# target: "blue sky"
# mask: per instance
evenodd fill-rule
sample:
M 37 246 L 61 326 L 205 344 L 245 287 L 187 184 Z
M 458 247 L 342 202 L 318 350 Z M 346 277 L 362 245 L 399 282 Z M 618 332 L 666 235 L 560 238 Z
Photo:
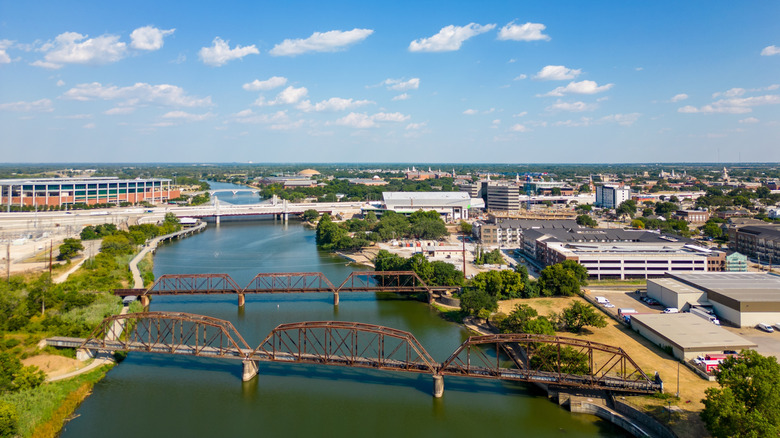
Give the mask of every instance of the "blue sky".
M 4 162 L 490 162 L 502 163 L 686 162 L 780 162 L 780 2 L 774 1 L 557 1 L 233 2 L 116 2 L 0 1 L 0 153 Z

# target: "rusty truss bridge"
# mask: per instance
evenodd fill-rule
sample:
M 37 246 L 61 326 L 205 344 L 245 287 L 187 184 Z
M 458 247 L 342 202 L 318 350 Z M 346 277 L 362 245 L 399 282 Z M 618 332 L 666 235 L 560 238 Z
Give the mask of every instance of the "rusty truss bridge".
M 434 383 L 434 395 L 439 398 L 443 393 L 443 376 L 461 376 L 535 383 L 555 387 L 614 391 L 626 393 L 653 393 L 661 390 L 661 384 L 650 379 L 621 348 L 572 338 L 526 334 L 503 334 L 469 337 L 443 363 L 436 362 L 411 333 L 391 328 L 371 324 L 335 321 L 316 321 L 282 324 L 273 329 L 257 347 L 252 349 L 229 321 L 200 315 L 172 312 L 145 312 L 107 317 L 81 344 L 80 350 L 99 351 L 128 351 L 182 355 L 239 360 L 243 362 L 243 380 L 249 381 L 259 373 L 259 362 L 330 365 L 432 374 Z
M 439 287 L 429 286 L 413 271 L 354 271 L 337 287 L 320 272 L 270 273 L 261 273 L 256 275 L 247 286 L 241 288 L 229 274 L 166 274 L 160 277 L 146 289 L 115 289 L 114 294 L 120 296 L 139 296 L 145 307 L 149 305 L 149 296 L 156 295 L 210 294 L 237 294 L 239 307 L 245 304 L 245 294 L 272 293 L 333 293 L 334 305 L 339 305 L 339 293 L 348 292 L 385 292 L 408 293 L 427 293 L 430 302 L 433 292 L 438 292 L 458 289 L 454 287 Z

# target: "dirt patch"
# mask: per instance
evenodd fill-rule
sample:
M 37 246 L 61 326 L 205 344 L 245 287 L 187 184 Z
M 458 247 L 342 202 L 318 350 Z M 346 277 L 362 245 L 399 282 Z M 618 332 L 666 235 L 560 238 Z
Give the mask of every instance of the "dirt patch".
M 23 365 L 28 366 L 32 365 L 36 366 L 45 372 L 50 377 L 60 375 L 74 371 L 83 367 L 86 363 L 74 359 L 56 355 L 43 354 L 27 358 L 22 361 Z
M 679 367 L 679 392 L 680 400 L 672 400 L 672 406 L 678 405 L 681 411 L 672 417 L 672 426 L 676 431 L 684 433 L 694 431 L 698 433 L 703 431 L 703 425 L 697 414 L 705 407 L 701 401 L 705 396 L 704 391 L 711 387 L 717 387 L 717 383 L 706 381 L 664 352 L 660 348 L 637 333 L 607 317 L 607 328 L 591 328 L 580 334 L 558 332 L 559 336 L 578 338 L 620 347 L 630 356 L 645 373 L 652 377 L 657 370 L 664 381 L 664 391 L 673 395 L 678 391 L 677 385 L 678 365 Z M 522 299 L 507 300 L 499 303 L 499 311 L 507 314 L 518 304 L 527 304 L 537 310 L 540 315 L 546 316 L 552 312 L 559 313 L 574 300 L 586 301 L 578 297 L 554 297 L 550 298 Z M 666 401 L 643 397 L 628 397 L 627 401 L 642 410 L 655 410 L 667 405 Z

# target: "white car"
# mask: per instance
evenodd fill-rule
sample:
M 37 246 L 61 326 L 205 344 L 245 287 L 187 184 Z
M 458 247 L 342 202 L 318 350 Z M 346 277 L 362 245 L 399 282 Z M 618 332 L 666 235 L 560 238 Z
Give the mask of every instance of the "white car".
M 679 309 L 675 307 L 669 307 L 664 310 L 663 313 L 670 314 L 675 313 L 679 313 Z
M 614 308 L 615 306 L 616 305 L 609 303 L 604 304 L 604 307 L 607 308 Z

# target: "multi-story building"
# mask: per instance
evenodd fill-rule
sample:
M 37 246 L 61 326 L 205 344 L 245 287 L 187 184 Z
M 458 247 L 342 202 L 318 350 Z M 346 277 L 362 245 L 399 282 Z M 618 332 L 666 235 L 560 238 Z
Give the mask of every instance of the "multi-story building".
M 747 272 L 747 263 L 748 261 L 746 256 L 737 252 L 735 252 L 726 256 L 725 261 L 724 271 L 729 272 Z
M 684 220 L 690 223 L 704 223 L 708 221 L 710 217 L 709 211 L 704 210 L 679 210 L 673 215 L 675 219 L 680 220 Z
M 510 211 L 516 211 L 520 209 L 519 187 L 516 185 L 508 185 L 488 184 L 487 191 L 487 210 Z
M 136 179 L 126 180 L 112 177 L 102 178 L 52 178 L 30 179 L 10 179 L 0 180 L 0 202 L 8 207 L 12 205 L 27 206 L 63 206 L 83 203 L 84 204 L 119 203 L 124 202 L 137 203 L 142 202 L 159 203 L 180 197 L 180 191 L 171 187 L 171 179 Z
M 763 263 L 780 264 L 780 225 L 759 225 L 755 226 L 746 226 L 729 229 L 729 248 L 756 259 Z
M 609 208 L 609 209 L 618 207 L 624 201 L 631 199 L 631 192 L 630 188 L 617 185 L 605 184 L 605 185 L 596 185 L 596 197 L 595 206 L 603 208 Z
M 468 219 L 470 209 L 480 209 L 484 208 L 484 203 L 482 199 L 469 197 L 468 193 L 462 192 L 383 192 L 383 208 L 379 210 L 393 211 L 403 214 L 410 214 L 419 210 L 428 211 L 435 211 L 442 215 L 446 221 Z

